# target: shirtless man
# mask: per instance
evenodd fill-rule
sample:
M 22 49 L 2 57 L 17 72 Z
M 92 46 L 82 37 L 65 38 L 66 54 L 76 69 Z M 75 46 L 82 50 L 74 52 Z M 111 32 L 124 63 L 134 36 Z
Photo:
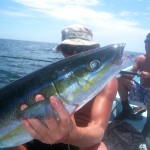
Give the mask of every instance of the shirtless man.
M 131 72 L 139 72 L 140 82 L 140 84 L 139 85 L 134 82 L 134 81 L 127 79 L 128 78 L 132 79 L 135 76 L 131 75 L 123 75 L 119 78 L 118 79 L 118 90 L 122 103 L 123 109 L 121 113 L 115 118 L 118 120 L 122 120 L 126 118 L 131 119 L 132 113 L 132 109 L 129 104 L 130 99 L 132 99 L 134 101 L 142 103 L 146 106 L 147 106 L 148 112 L 148 114 L 147 121 L 143 130 L 144 137 L 146 132 L 148 133 L 148 125 L 150 128 L 150 119 L 149 121 L 150 115 L 150 104 L 148 100 L 150 99 L 149 89 L 150 87 L 150 33 L 146 36 L 145 43 L 145 47 L 146 53 L 138 56 L 135 61 L 133 66 L 131 70 Z M 130 93 L 128 96 L 128 92 L 130 91 Z M 134 94 L 134 100 L 133 98 L 132 94 L 133 96 Z M 136 95 L 137 93 L 137 97 Z

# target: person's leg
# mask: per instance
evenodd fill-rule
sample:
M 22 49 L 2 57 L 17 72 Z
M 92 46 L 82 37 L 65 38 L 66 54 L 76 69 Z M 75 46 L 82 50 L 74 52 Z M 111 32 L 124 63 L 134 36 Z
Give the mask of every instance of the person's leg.
M 147 109 L 147 118 L 146 122 L 142 131 L 142 136 L 143 134 L 144 138 L 148 137 L 150 140 L 150 88 L 149 90 L 148 98 Z
M 128 93 L 131 89 L 133 85 L 133 81 L 125 78 L 126 77 L 121 76 L 121 77 L 117 79 L 118 83 L 118 90 L 120 97 L 120 98 L 122 102 L 127 100 L 128 98 Z
M 147 106 L 147 116 L 150 117 L 150 90 L 149 88 L 149 93 Z
M 132 109 L 129 104 L 128 97 L 128 93 L 131 89 L 133 85 L 133 81 L 125 78 L 126 77 L 121 76 L 121 77 L 117 79 L 118 83 L 118 91 L 122 105 L 122 110 L 121 114 L 120 114 L 114 119 L 117 120 L 121 120 L 125 119 L 128 115 L 130 112 L 131 114 Z

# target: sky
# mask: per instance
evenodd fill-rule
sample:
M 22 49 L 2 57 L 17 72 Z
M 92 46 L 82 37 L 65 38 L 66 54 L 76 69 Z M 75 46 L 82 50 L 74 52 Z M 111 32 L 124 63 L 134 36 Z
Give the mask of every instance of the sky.
M 61 30 L 68 26 L 72 24 L 80 24 L 84 25 L 88 27 L 92 30 L 93 34 L 93 40 L 100 43 L 101 47 L 111 44 L 120 43 L 126 43 L 125 50 L 129 51 L 138 52 L 145 52 L 144 44 L 144 40 L 146 36 L 150 31 L 150 0 L 0 0 L 0 38 L 33 41 L 37 41 L 53 43 L 59 43 L 61 40 Z

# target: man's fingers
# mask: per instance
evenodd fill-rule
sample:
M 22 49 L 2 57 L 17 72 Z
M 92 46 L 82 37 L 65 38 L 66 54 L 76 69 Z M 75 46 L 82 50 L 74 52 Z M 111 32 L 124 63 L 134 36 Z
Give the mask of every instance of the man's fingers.
M 28 106 L 24 104 L 22 105 L 21 106 L 21 110 L 23 110 L 28 107 Z
M 70 116 L 68 112 L 64 106 L 61 102 L 60 99 L 56 98 L 58 97 L 53 96 L 51 98 L 50 96 L 50 101 L 52 105 L 52 106 L 57 112 L 60 118 L 63 118 L 65 116 Z
M 59 117 L 62 124 L 62 125 L 66 127 L 67 126 L 68 128 L 68 124 L 69 126 L 71 122 L 72 124 L 71 118 L 69 113 L 58 98 L 54 96 L 53 95 L 50 99 L 51 104 L 53 108 L 57 111 Z
M 35 100 L 37 102 L 45 99 L 43 95 L 36 95 Z
M 42 140 L 41 136 L 38 134 L 37 130 L 36 130 L 32 127 L 32 125 L 29 123 L 32 122 L 32 121 L 35 122 L 33 121 L 34 119 L 24 119 L 24 120 L 22 120 L 22 123 L 24 127 L 29 133 L 34 138 L 39 140 Z M 32 120 L 32 121 L 31 120 Z

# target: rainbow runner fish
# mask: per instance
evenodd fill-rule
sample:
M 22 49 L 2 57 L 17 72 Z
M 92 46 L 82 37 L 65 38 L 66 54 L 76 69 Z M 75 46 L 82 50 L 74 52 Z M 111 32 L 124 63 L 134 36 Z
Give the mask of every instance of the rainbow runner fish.
M 20 145 L 32 140 L 32 138 L 23 127 L 20 121 L 21 118 L 29 117 L 39 117 L 41 120 L 46 117 L 53 115 L 58 119 L 57 113 L 52 108 L 48 100 L 50 96 L 55 95 L 60 98 L 62 102 L 70 114 L 79 109 L 99 93 L 109 81 L 119 73 L 124 65 L 126 61 L 122 61 L 122 58 L 125 45 L 123 42 L 119 44 L 114 44 L 100 48 L 95 49 L 84 52 L 78 54 L 51 64 L 28 75 L 0 89 L 0 148 L 14 147 L 15 146 Z M 35 103 L 35 97 L 37 94 L 41 94 L 45 97 L 45 101 Z M 20 110 L 20 106 L 24 103 L 29 107 L 23 111 Z

